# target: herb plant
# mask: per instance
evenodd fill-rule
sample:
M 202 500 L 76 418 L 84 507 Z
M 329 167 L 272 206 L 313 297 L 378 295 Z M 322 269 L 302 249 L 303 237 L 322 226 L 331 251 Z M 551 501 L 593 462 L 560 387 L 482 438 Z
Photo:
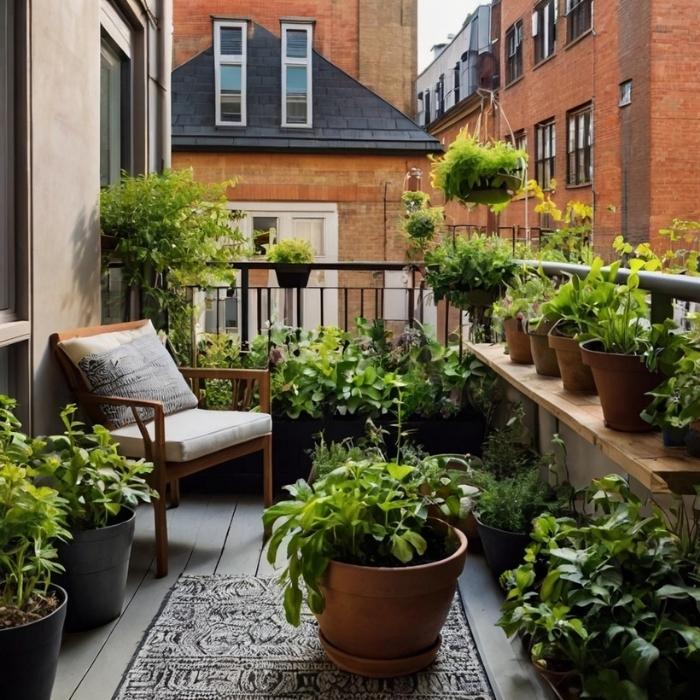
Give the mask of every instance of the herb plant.
M 269 246 L 266 257 L 271 262 L 277 263 L 300 264 L 308 264 L 314 261 L 315 254 L 311 243 L 303 239 L 295 239 L 291 238 L 282 240 L 275 244 Z
M 271 528 L 278 523 L 269 542 L 267 556 L 269 563 L 275 563 L 280 546 L 285 544 L 287 564 L 279 578 L 284 587 L 284 606 L 287 619 L 293 625 L 299 625 L 301 603 L 305 596 L 311 611 L 321 613 L 325 603 L 320 586 L 322 577 L 331 559 L 366 566 L 401 566 L 442 559 L 454 550 L 455 545 L 431 527 L 424 498 L 417 493 L 412 483 L 415 467 L 393 463 L 364 461 L 346 463 L 310 486 L 302 480 L 287 488 L 293 498 L 266 509 L 263 518 L 265 526 Z
M 659 507 L 649 506 L 632 494 L 623 478 L 613 475 L 594 481 L 585 494 L 585 501 L 594 513 L 582 521 L 545 515 L 536 519 L 524 565 L 504 575 L 509 591 L 499 623 L 509 636 L 519 632 L 529 636 L 534 662 L 545 668 L 570 668 L 579 674 L 585 696 L 615 700 L 619 698 L 691 698 L 696 690 L 700 649 L 700 628 L 697 538 L 681 537 Z
M 70 404 L 62 410 L 60 416 L 65 429 L 65 434 L 47 437 L 44 449 L 36 455 L 32 463 L 36 475 L 44 478 L 58 491 L 66 505 L 69 525 L 75 529 L 92 529 L 106 526 L 126 506 L 134 508 L 142 501 L 148 502 L 157 494 L 147 485 L 146 478 L 153 470 L 153 463 L 128 459 L 118 454 L 117 445 L 106 428 L 99 425 L 94 426 L 93 432 L 85 432 L 85 425 L 75 420 L 76 405 Z

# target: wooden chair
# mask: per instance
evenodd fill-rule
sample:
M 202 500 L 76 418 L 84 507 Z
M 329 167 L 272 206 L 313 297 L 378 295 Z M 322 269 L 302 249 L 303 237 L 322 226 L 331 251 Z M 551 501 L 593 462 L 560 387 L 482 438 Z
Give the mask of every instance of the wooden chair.
M 106 404 L 129 407 L 134 417 L 141 443 L 139 452 L 122 450 L 129 457 L 143 457 L 155 464 L 150 483 L 160 496 L 154 500 L 157 577 L 166 576 L 168 568 L 168 549 L 166 507 L 166 495 L 169 487 L 173 505 L 179 505 L 179 479 L 237 458 L 259 451 L 263 452 L 263 486 L 265 507 L 271 505 L 273 497 L 272 462 L 272 432 L 184 461 L 172 461 L 172 451 L 165 425 L 177 414 L 165 415 L 163 404 L 158 401 L 105 396 L 93 394 L 79 369 L 62 349 L 60 343 L 69 339 L 120 331 L 136 330 L 147 324 L 147 320 L 74 329 L 55 333 L 51 337 L 51 345 L 65 374 L 75 398 L 93 422 L 105 424 L 108 429 L 113 429 L 105 420 L 99 406 Z M 206 382 L 210 380 L 223 380 L 231 382 L 231 411 L 249 411 L 257 388 L 261 414 L 270 414 L 270 373 L 266 370 L 178 368 L 201 403 Z M 154 416 L 152 420 L 143 421 L 138 409 L 152 409 Z M 208 413 L 213 420 L 226 415 L 212 411 Z

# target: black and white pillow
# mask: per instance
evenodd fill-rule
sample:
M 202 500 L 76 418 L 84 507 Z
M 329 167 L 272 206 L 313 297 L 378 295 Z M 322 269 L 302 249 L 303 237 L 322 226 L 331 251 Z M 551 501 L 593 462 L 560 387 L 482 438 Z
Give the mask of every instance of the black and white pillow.
M 96 395 L 162 401 L 166 415 L 197 406 L 198 401 L 167 351 L 155 334 L 150 334 L 103 352 L 86 355 L 77 363 Z M 104 404 L 101 409 L 107 423 L 113 429 L 132 424 L 135 420 L 130 407 Z M 146 420 L 152 419 L 153 411 L 149 409 L 139 409 L 139 415 Z

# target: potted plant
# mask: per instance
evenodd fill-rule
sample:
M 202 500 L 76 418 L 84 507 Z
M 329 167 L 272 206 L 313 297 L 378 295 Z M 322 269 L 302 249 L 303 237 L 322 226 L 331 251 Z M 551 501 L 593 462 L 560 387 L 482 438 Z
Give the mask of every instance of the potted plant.
M 492 141 L 483 145 L 465 130 L 460 133 L 452 143 L 443 157 L 434 161 L 432 171 L 432 183 L 434 187 L 443 191 L 447 201 L 457 200 L 465 204 L 482 204 L 497 205 L 507 203 L 519 191 L 523 188 L 527 164 L 527 154 L 504 141 Z
M 438 228 L 444 222 L 444 209 L 440 207 L 431 207 L 427 193 L 418 191 L 405 191 L 401 198 L 405 208 L 405 213 L 401 224 L 409 245 L 409 258 L 417 256 L 423 257 L 431 245 Z
M 613 285 L 609 302 L 597 308 L 593 320 L 589 321 L 587 331 L 581 338 L 582 361 L 591 368 L 600 398 L 605 424 L 612 429 L 630 432 L 642 432 L 651 430 L 651 425 L 640 417 L 651 401 L 649 393 L 662 383 L 664 376 L 672 374 L 676 363 L 681 357 L 684 341 L 673 321 L 668 320 L 663 324 L 650 325 L 647 316 L 648 311 L 644 293 L 639 288 L 638 261 L 632 261 L 629 276 L 625 284 Z
M 568 391 L 579 393 L 595 393 L 596 389 L 591 369 L 583 363 L 577 338 L 588 329 L 588 323 L 595 319 L 596 310 L 611 303 L 614 295 L 615 281 L 619 265 L 615 264 L 608 269 L 603 268 L 603 259 L 595 258 L 587 275 L 582 280 L 573 274 L 567 282 L 560 286 L 553 298 L 543 303 L 540 310 L 543 317 L 552 324 L 548 338 L 549 345 L 555 351 L 564 388 Z
M 687 513 L 680 498 L 668 517 L 657 507 L 634 496 L 625 480 L 616 474 L 596 480 L 581 494 L 588 516 L 558 518 L 546 514 L 535 520 L 525 562 L 503 576 L 508 592 L 499 624 L 509 635 L 522 634 L 528 641 L 534 665 L 561 692 L 577 685 L 579 693 L 565 696 L 574 697 L 617 698 L 694 698 L 697 682 L 697 655 L 700 642 L 700 614 L 696 603 L 700 595 L 697 577 L 698 536 L 697 519 Z
M 56 671 L 66 611 L 67 593 L 52 581 L 52 576 L 60 571 L 54 541 L 70 536 L 64 526 L 64 502 L 53 488 L 34 485 L 25 467 L 21 466 L 33 452 L 35 443 L 19 431 L 21 427 L 12 412 L 16 402 L 0 394 L 0 670 L 2 696 L 16 700 L 50 700 Z
M 311 270 L 310 264 L 314 261 L 315 254 L 311 243 L 303 239 L 296 239 L 290 238 L 281 241 L 268 247 L 266 255 L 268 261 L 275 263 L 275 270 L 279 286 L 283 288 L 303 288 L 307 286 Z
M 58 544 L 59 559 L 65 571 L 56 579 L 68 592 L 70 598 L 66 620 L 66 629 L 73 631 L 90 629 L 115 619 L 122 611 L 135 523 L 135 508 L 140 501 L 148 502 L 156 494 L 145 482 L 154 465 L 143 460 L 131 460 L 118 455 L 116 444 L 105 427 L 96 425 L 91 433 L 85 431 L 84 425 L 74 419 L 76 405 L 69 405 L 60 412 L 65 434 L 45 438 L 43 447 L 32 463 L 36 474 L 56 489 L 66 504 L 67 522 L 72 539 Z
M 287 564 L 281 576 L 286 617 L 290 623 L 298 626 L 303 598 L 318 619 L 321 642 L 330 659 L 340 668 L 369 677 L 392 677 L 416 672 L 433 662 L 441 643 L 440 632 L 450 607 L 466 555 L 467 541 L 462 533 L 443 522 L 429 519 L 424 498 L 418 495 L 411 481 L 417 468 L 395 463 L 365 461 L 347 463 L 310 486 L 302 480 L 287 488 L 293 498 L 266 509 L 263 518 L 266 529 L 276 525 L 268 546 L 267 559 L 274 564 L 279 547 L 285 542 Z

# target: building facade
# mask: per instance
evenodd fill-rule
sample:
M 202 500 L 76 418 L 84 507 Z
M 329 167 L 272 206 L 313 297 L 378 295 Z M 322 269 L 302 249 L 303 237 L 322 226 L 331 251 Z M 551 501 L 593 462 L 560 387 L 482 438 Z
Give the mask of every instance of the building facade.
M 674 217 L 697 220 L 700 215 L 700 184 L 679 174 L 691 171 L 699 143 L 700 75 L 695 68 L 700 60 L 700 45 L 695 39 L 700 21 L 694 0 L 621 0 L 614 2 L 587 0 L 494 0 L 491 4 L 491 34 L 498 67 L 495 132 L 501 138 L 512 138 L 529 153 L 529 177 L 547 189 L 556 180 L 555 201 L 561 205 L 575 199 L 595 206 L 594 243 L 599 252 L 608 253 L 614 236 L 622 232 L 630 242 L 650 241 L 656 248 L 668 245 L 658 234 L 659 229 L 669 225 Z M 534 201 L 514 201 L 499 218 L 499 226 L 547 225 L 534 212 Z M 456 106 L 430 122 L 429 131 L 439 136 L 449 119 L 455 128 L 475 124 L 473 111 L 456 120 Z M 483 223 L 485 214 L 470 214 Z
M 100 187 L 117 181 L 121 170 L 137 173 L 160 168 L 169 163 L 169 94 L 172 14 L 170 0 L 73 0 L 61 3 L 50 0 L 0 0 L 0 392 L 17 396 L 26 428 L 40 433 L 55 428 L 58 406 L 70 400 L 65 382 L 49 349 L 49 335 L 56 330 L 100 323 L 100 238 L 98 200 Z
M 403 260 L 406 246 L 400 236 L 401 196 L 411 169 L 427 170 L 429 154 L 440 150 L 440 144 L 403 112 L 412 110 L 416 54 L 416 0 L 359 0 L 271 1 L 261 4 L 248 1 L 176 0 L 174 8 L 173 134 L 173 167 L 193 167 L 196 177 L 212 182 L 235 178 L 238 184 L 230 191 L 231 207 L 245 214 L 239 225 L 257 247 L 289 237 L 309 239 L 319 261 Z M 364 274 L 316 273 L 311 284 L 331 287 L 350 284 L 375 286 L 385 281 Z M 333 306 L 326 309 L 326 323 L 345 311 Z M 308 324 L 314 324 L 314 303 L 304 315 Z M 273 277 L 253 280 L 259 284 L 274 283 Z

